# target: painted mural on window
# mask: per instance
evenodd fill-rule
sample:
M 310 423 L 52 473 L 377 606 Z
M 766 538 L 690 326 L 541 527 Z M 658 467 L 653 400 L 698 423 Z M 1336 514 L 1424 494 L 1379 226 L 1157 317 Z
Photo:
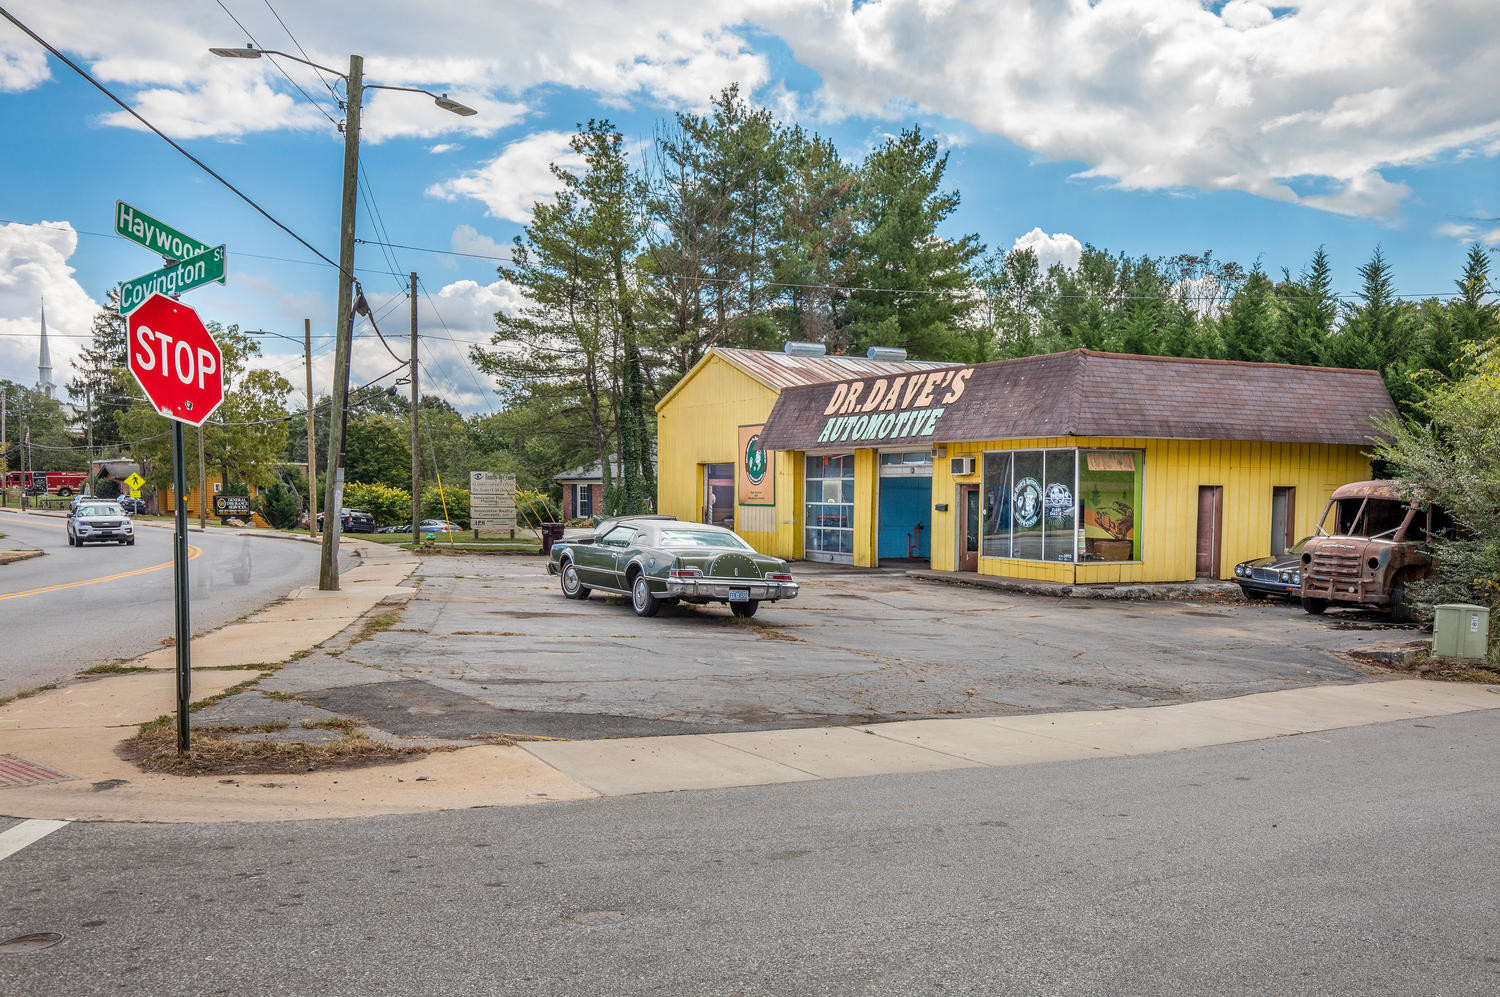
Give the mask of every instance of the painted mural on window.
M 983 460 L 983 529 L 980 552 L 982 556 L 1047 561 L 1125 561 L 1139 559 L 1136 510 L 1140 507 L 1141 454 L 1133 451 L 1081 451 L 1073 449 L 1030 450 L 985 453 Z

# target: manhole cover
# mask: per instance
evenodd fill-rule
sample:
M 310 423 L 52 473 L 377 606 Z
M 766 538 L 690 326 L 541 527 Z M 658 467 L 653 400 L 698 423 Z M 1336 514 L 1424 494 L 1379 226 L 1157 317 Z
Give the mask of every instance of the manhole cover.
M 12 754 L 0 754 L 0 788 L 21 786 L 54 781 L 69 780 L 70 776 Z
M 585 926 L 601 926 L 621 923 L 629 920 L 632 916 L 623 911 L 605 910 L 578 912 L 570 916 L 569 920 L 577 924 Z
M 12 938 L 0 943 L 0 954 L 23 954 L 47 948 L 60 942 L 64 936 L 56 932 L 38 932 Z

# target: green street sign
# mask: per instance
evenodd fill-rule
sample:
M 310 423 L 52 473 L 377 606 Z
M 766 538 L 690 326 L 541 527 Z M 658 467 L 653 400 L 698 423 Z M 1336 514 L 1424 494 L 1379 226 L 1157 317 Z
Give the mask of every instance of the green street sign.
M 211 282 L 226 283 L 226 246 L 221 245 L 192 256 L 178 263 L 120 284 L 119 313 L 127 316 L 155 293 L 171 296 Z
M 190 257 L 202 254 L 210 248 L 207 244 L 192 238 L 168 226 L 137 208 L 116 200 L 115 229 L 118 234 L 170 260 L 185 261 Z

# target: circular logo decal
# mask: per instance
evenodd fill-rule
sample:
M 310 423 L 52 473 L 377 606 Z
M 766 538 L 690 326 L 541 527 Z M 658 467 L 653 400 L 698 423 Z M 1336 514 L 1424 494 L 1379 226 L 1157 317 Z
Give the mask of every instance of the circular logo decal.
M 1042 510 L 1042 498 L 1043 492 L 1041 484 L 1034 477 L 1026 477 L 1016 483 L 1013 490 L 1013 499 L 1014 519 L 1017 526 L 1024 528 L 1036 527 L 1040 521 Z
M 1070 489 L 1062 483 L 1054 483 L 1047 486 L 1045 493 L 1044 504 L 1047 518 L 1051 521 L 1065 521 L 1071 518 L 1073 511 L 1073 497 Z
M 747 477 L 752 484 L 759 485 L 763 480 L 767 467 L 767 459 L 765 451 L 760 445 L 760 433 L 751 436 L 748 440 L 744 456 L 744 461 Z

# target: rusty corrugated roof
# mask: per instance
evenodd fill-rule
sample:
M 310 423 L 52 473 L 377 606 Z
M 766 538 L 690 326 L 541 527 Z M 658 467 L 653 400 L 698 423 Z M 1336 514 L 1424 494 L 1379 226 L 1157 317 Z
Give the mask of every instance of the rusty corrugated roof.
M 1396 412 L 1379 373 L 1372 371 L 1102 353 L 1080 350 L 962 367 L 949 365 L 924 377 L 876 376 L 788 388 L 776 401 L 761 440 L 768 449 L 787 450 L 1069 436 L 1367 444 L 1375 431 L 1374 418 Z
M 860 357 L 836 355 L 810 356 L 795 356 L 780 352 L 715 347 L 712 351 L 768 385 L 780 389 L 873 376 L 912 372 L 954 366 L 950 363 L 930 361 L 879 361 Z

